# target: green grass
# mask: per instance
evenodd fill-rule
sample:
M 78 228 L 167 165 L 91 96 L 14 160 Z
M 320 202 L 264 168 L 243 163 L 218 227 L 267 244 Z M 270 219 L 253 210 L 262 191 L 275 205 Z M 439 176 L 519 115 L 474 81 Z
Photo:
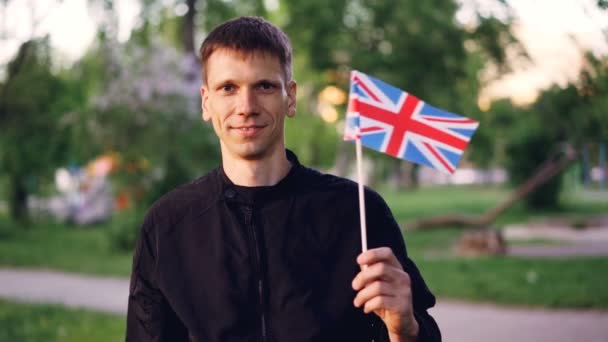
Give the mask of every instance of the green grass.
M 539 306 L 557 308 L 587 308 L 608 309 L 608 258 L 534 259 L 493 257 L 472 259 L 458 258 L 439 258 L 435 259 L 417 258 L 416 262 L 421 270 L 429 288 L 440 297 L 471 300 L 481 302 L 489 302 L 512 305 Z
M 446 227 L 432 230 L 406 231 L 405 238 L 409 253 L 419 267 L 429 287 L 438 297 L 516 305 L 562 308 L 595 308 L 608 309 L 608 257 L 587 257 L 555 259 L 544 259 L 505 257 L 471 258 L 455 257 L 451 249 L 463 232 L 462 228 Z M 508 190 L 500 188 L 441 187 L 421 189 L 413 192 L 398 193 L 391 191 L 382 192 L 399 222 L 446 213 L 480 214 L 497 204 L 508 195 Z M 533 212 L 527 210 L 520 203 L 505 213 L 497 222 L 498 227 L 511 223 L 560 217 L 574 221 L 589 216 L 608 213 L 608 202 L 601 195 L 589 196 L 579 193 L 563 196 L 561 209 L 555 211 Z M 535 239 L 515 244 L 555 244 L 560 242 Z
M 438 297 L 513 305 L 550 307 L 555 308 L 585 308 L 608 309 L 608 257 L 587 257 L 546 259 L 540 258 L 496 257 L 467 258 L 453 256 L 452 247 L 464 229 L 445 228 L 427 231 L 405 232 L 405 239 L 410 256 L 416 263 L 429 287 Z M 563 243 L 554 241 L 536 240 L 527 243 Z
M 0 301 L 0 342 L 27 342 L 31 341 L 60 342 L 80 342 L 85 341 L 89 342 L 124 341 L 125 327 L 125 321 L 123 317 L 80 310 L 68 309 L 59 306 L 49 305 L 37 305 Z
M 586 257 L 555 259 L 542 259 L 506 257 L 480 258 L 460 258 L 453 255 L 452 248 L 463 232 L 463 228 L 445 227 L 431 230 L 405 231 L 405 238 L 410 256 L 415 260 L 430 288 L 439 297 L 517 305 L 526 305 L 550 307 L 592 308 L 608 309 L 608 257 Z M 380 191 L 390 206 L 398 222 L 402 223 L 419 218 L 451 213 L 478 215 L 498 204 L 509 195 L 509 189 L 497 187 L 430 187 L 407 192 L 397 192 L 386 188 Z M 521 204 L 517 204 L 498 219 L 495 225 L 500 228 L 507 224 L 560 217 L 575 222 L 590 216 L 608 213 L 608 192 L 583 193 L 578 192 L 562 195 L 561 208 L 551 211 L 529 211 Z M 537 239 L 533 241 L 519 241 L 512 244 L 552 244 L 569 243 Z
M 404 191 L 397 191 L 390 189 L 380 189 L 379 191 L 391 208 L 397 220 L 400 222 L 434 215 L 455 212 L 463 214 L 480 214 L 498 202 L 507 195 L 508 191 L 498 187 L 490 188 L 445 186 L 443 187 L 427 187 L 414 190 Z
M 29 267 L 59 269 L 63 271 L 107 275 L 129 276 L 131 270 L 132 258 L 131 252 L 118 252 L 110 246 L 104 226 L 90 227 L 77 227 L 51 223 L 44 224 L 38 223 L 26 228 L 21 227 L 5 228 L 0 235 L 0 265 L 16 267 Z
M 510 195 L 511 189 L 506 187 L 456 186 L 436 186 L 421 188 L 409 191 L 397 191 L 385 188 L 379 190 L 380 194 L 385 198 L 398 222 L 403 223 L 417 219 L 445 214 L 455 213 L 475 216 L 479 215 L 501 203 Z M 561 207 L 553 210 L 529 210 L 521 203 L 516 204 L 497 219 L 495 225 L 499 227 L 512 223 L 548 218 L 563 217 L 574 221 L 587 216 L 608 213 L 608 192 L 597 192 L 592 194 L 581 192 L 566 192 L 561 197 Z

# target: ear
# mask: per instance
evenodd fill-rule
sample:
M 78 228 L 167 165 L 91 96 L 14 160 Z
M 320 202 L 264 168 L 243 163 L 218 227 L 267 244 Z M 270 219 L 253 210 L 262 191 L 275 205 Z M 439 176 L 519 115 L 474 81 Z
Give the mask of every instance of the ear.
M 211 115 L 208 108 L 207 103 L 209 92 L 206 85 L 202 85 L 200 89 L 201 95 L 201 100 L 202 118 L 205 122 L 211 120 Z
M 287 117 L 294 117 L 296 114 L 296 108 L 297 88 L 297 84 L 295 80 L 291 80 L 293 81 L 290 81 L 287 87 L 288 105 Z

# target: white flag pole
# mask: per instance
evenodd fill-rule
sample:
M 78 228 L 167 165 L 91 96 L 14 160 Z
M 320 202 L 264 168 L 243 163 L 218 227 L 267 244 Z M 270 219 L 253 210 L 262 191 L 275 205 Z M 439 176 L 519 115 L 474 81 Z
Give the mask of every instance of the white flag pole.
M 362 147 L 360 134 L 358 134 L 356 141 L 356 154 L 357 164 L 358 186 L 359 201 L 360 221 L 361 232 L 362 252 L 368 251 L 367 244 L 366 221 L 365 209 L 364 190 L 364 183 L 362 165 Z

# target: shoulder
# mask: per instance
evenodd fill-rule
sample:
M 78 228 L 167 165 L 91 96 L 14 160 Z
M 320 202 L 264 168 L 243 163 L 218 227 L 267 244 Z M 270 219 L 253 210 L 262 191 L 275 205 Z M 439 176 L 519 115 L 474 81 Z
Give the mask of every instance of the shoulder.
M 218 198 L 219 188 L 217 169 L 214 169 L 205 175 L 188 183 L 179 186 L 164 195 L 152 204 L 147 213 L 145 218 L 145 222 L 163 225 L 167 224 L 172 225 L 180 222 L 186 215 L 195 211 L 205 210 L 217 202 Z
M 331 174 L 321 172 L 307 167 L 302 166 L 302 181 L 300 182 L 300 186 L 303 192 L 321 193 L 325 193 L 332 196 L 341 197 L 345 199 L 351 198 L 358 202 L 358 185 L 355 181 L 342 177 Z M 375 207 L 386 207 L 386 203 L 380 194 L 371 188 L 365 186 L 364 191 L 366 204 L 370 204 Z

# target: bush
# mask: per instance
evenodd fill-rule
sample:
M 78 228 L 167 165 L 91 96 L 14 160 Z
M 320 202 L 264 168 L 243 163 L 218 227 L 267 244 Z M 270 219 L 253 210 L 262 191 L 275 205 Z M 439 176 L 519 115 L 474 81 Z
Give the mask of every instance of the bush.
M 15 230 L 14 224 L 13 224 L 6 218 L 4 218 L 0 213 L 0 240 L 7 239 L 11 237 L 14 234 Z
M 115 215 L 110 222 L 107 234 L 111 248 L 123 252 L 131 252 L 135 249 L 135 244 L 140 228 L 140 226 L 144 216 L 143 211 L 134 209 L 130 209 Z
M 516 186 L 524 182 L 534 174 L 541 164 L 547 160 L 554 152 L 557 145 L 556 140 L 552 138 L 541 129 L 534 129 L 529 127 L 517 137 L 512 138 L 508 144 L 506 150 L 508 156 L 507 169 L 509 173 L 511 182 Z M 559 203 L 559 196 L 562 185 L 562 174 L 560 173 L 528 195 L 524 200 L 526 205 L 530 208 L 535 209 L 553 209 L 558 207 Z

